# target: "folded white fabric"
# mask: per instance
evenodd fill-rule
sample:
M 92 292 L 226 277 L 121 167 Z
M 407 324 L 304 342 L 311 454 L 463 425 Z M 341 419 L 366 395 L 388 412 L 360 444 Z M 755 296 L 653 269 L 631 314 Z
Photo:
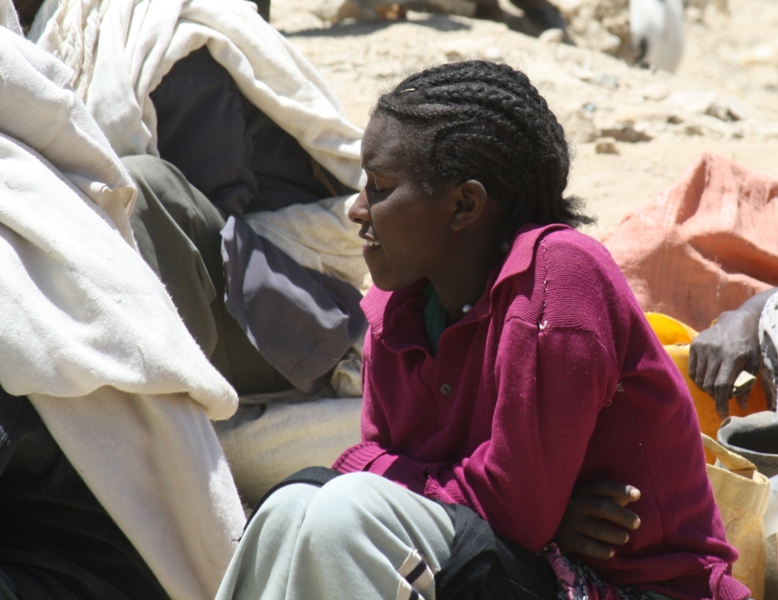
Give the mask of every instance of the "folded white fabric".
M 0 0 L 0 25 L 7 28 L 13 32 L 23 36 L 21 27 L 13 4 L 11 0 Z
M 0 27 L 0 343 L 3 349 L 0 383 L 11 395 L 28 395 L 47 427 L 92 491 L 135 546 L 173 599 L 212 599 L 243 528 L 243 512 L 226 461 L 209 420 L 229 417 L 237 407 L 236 393 L 207 360 L 185 328 L 161 283 L 136 252 L 127 218 L 137 191 L 99 128 L 69 86 L 73 71 L 11 30 L 19 26 L 6 0 L 0 0 L 0 19 L 12 28 Z
M 176 62 L 202 46 L 228 71 L 245 97 L 300 142 L 312 157 L 350 188 L 360 189 L 363 184 L 360 157 L 361 130 L 348 120 L 337 98 L 318 72 L 290 43 L 258 15 L 253 1 L 233 0 L 45 0 L 28 37 L 75 69 L 73 85 L 119 155 L 156 154 L 156 113 L 150 95 Z M 339 199 L 295 207 L 276 216 L 264 212 L 252 221 L 252 227 L 305 267 L 346 280 L 359 288 L 366 273 L 356 226 L 347 219 L 348 199 Z

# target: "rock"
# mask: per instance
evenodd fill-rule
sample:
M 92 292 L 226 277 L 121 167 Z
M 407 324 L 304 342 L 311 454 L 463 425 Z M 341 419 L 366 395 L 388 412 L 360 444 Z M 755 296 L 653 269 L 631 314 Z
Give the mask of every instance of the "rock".
M 701 8 L 694 6 L 688 6 L 685 11 L 686 19 L 691 22 L 700 23 L 700 24 L 704 23 L 704 12 Z
M 312 7 L 312 12 L 321 20 L 325 22 L 329 21 L 332 22 L 336 15 L 342 3 L 340 0 L 322 0 L 322 2 Z
M 687 12 L 691 9 L 694 9 L 702 11 L 710 7 L 724 14 L 729 14 L 728 0 L 686 0 Z
M 612 89 L 618 89 L 620 84 L 620 80 L 618 76 L 605 73 L 597 72 L 587 68 L 579 68 L 574 71 L 574 76 L 584 82 L 591 83 Z
M 741 120 L 747 116 L 748 110 L 745 104 L 734 98 L 722 99 L 717 99 L 706 109 L 705 114 L 715 117 L 722 121 L 728 122 Z
M 574 107 L 562 113 L 560 120 L 568 137 L 578 143 L 588 143 L 593 142 L 600 137 L 600 133 L 593 119 L 593 110 L 587 110 L 587 104 L 583 107 Z
M 618 155 L 619 151 L 615 139 L 611 137 L 605 137 L 597 140 L 595 144 L 595 152 L 598 154 L 614 154 Z
M 712 92 L 687 91 L 674 94 L 667 98 L 666 103 L 674 107 L 681 109 L 685 112 L 711 116 L 726 122 L 742 120 L 748 116 L 749 110 L 747 105 L 736 97 L 721 97 Z
M 352 19 L 360 21 L 379 20 L 388 20 L 393 21 L 406 19 L 408 8 L 406 1 L 391 2 L 390 0 L 347 0 L 336 9 L 332 15 L 327 17 L 334 25 L 348 19 Z M 465 0 L 451 0 L 457 2 L 465 2 Z
M 362 6 L 358 0 L 346 0 L 337 10 L 334 15 L 330 16 L 330 21 L 334 24 L 340 23 L 345 20 L 349 19 L 362 20 L 376 20 L 378 16 L 374 8 L 370 7 Z
M 764 44 L 750 48 L 739 55 L 739 63 L 744 66 L 765 65 L 769 65 L 778 64 L 778 44 L 774 45 Z
M 629 0 L 558 0 L 556 4 L 568 23 L 568 32 L 577 45 L 605 53 L 630 62 L 633 53 L 630 47 Z
M 551 28 L 553 29 L 548 29 L 542 32 L 538 37 L 539 40 L 548 43 L 563 43 L 565 36 L 563 29 L 559 29 Z
M 482 57 L 486 60 L 498 62 L 503 60 L 503 54 L 501 49 L 496 46 L 489 46 L 482 51 Z
M 714 92 L 692 91 L 684 91 L 672 94 L 665 100 L 666 104 L 682 109 L 687 113 L 705 114 L 708 109 L 716 100 L 716 95 Z
M 624 121 L 608 127 L 602 127 L 600 132 L 603 137 L 608 137 L 613 138 L 618 141 L 630 143 L 647 142 L 654 138 L 648 133 L 647 128 L 644 123 L 638 126 L 634 123 L 629 121 Z
M 394 79 L 398 78 L 401 74 L 398 69 L 399 65 L 395 62 L 389 61 L 378 61 L 366 65 L 364 73 L 372 78 L 381 79 L 388 79 L 386 78 Z
M 452 62 L 457 61 L 465 60 L 469 57 L 469 53 L 462 48 L 458 47 L 454 43 L 443 48 L 444 54 L 447 60 Z
M 667 98 L 669 94 L 669 90 L 666 84 L 655 84 L 644 88 L 641 92 L 642 99 L 648 100 L 661 101 Z

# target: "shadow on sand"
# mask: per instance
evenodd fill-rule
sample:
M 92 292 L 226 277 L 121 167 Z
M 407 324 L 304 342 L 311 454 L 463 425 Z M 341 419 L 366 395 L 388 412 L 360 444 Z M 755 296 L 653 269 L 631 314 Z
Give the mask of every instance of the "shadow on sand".
M 360 21 L 348 20 L 338 24 L 290 32 L 281 30 L 282 34 L 289 38 L 300 37 L 332 37 L 365 36 L 399 23 L 404 23 L 420 27 L 426 27 L 441 32 L 469 31 L 473 28 L 466 17 L 453 17 L 445 14 L 429 13 L 412 19 Z M 542 31 L 537 25 L 525 17 L 506 12 L 503 16 L 503 23 L 511 30 L 533 37 L 538 37 Z M 566 39 L 566 43 L 572 43 Z
M 410 20 L 347 21 L 335 25 L 290 32 L 280 31 L 283 35 L 290 38 L 299 37 L 333 37 L 364 36 L 389 27 L 397 23 L 403 23 L 415 26 L 430 28 L 440 32 L 467 31 L 472 29 L 471 25 L 456 18 L 439 14 L 430 14 Z

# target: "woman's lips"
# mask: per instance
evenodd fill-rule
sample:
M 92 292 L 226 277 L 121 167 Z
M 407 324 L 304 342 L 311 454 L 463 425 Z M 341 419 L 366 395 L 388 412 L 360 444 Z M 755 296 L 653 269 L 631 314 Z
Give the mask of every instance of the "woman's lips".
M 370 240 L 366 240 L 366 242 L 363 246 L 363 253 L 369 253 L 374 252 L 380 249 L 381 247 L 380 243 Z

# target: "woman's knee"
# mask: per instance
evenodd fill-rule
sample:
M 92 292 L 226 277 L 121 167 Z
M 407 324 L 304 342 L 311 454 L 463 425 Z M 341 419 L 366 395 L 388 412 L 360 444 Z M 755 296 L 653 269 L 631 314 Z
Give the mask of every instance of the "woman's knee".
M 380 544 L 380 540 L 399 536 L 405 537 L 402 533 L 408 522 L 413 520 L 412 515 L 406 513 L 399 501 L 402 495 L 412 493 L 380 476 L 368 473 L 351 473 L 336 478 L 322 487 L 311 502 L 306 513 L 304 532 L 313 544 L 320 542 L 327 545 L 337 544 L 344 548 L 349 547 L 359 538 L 363 541 L 368 539 Z
M 294 483 L 296 484 L 285 485 L 279 488 L 268 497 L 264 501 L 255 516 L 270 514 L 275 515 L 280 515 L 282 519 L 294 514 L 300 514 L 304 515 L 307 511 L 312 500 L 320 490 L 315 486 L 304 483 Z
M 377 508 L 396 493 L 407 492 L 395 483 L 381 476 L 364 472 L 357 472 L 342 475 L 330 481 L 322 487 L 309 511 L 335 511 L 335 514 L 346 516 L 356 516 L 371 508 Z

